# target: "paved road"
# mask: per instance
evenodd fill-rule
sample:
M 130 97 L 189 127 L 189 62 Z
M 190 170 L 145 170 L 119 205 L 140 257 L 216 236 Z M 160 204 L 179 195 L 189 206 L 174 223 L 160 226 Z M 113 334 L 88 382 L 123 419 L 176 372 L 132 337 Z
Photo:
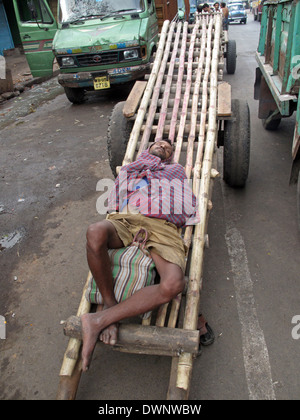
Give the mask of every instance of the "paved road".
M 15 103 L 13 123 L 1 130 L 1 170 L 0 225 L 1 237 L 5 235 L 11 247 L 0 252 L 1 274 L 0 315 L 4 315 L 7 322 L 7 339 L 0 341 L 1 360 L 0 399 L 55 399 L 60 367 L 67 342 L 59 322 L 76 312 L 88 269 L 85 257 L 85 233 L 88 225 L 99 218 L 96 209 L 96 184 L 99 179 L 112 177 L 107 158 L 106 137 L 108 118 L 115 103 L 126 98 L 127 92 L 92 98 L 82 106 L 72 106 L 63 95 L 50 97 L 42 106 L 35 102 L 29 114 L 23 112 L 23 107 Z M 249 178 L 245 190 L 231 190 L 220 179 L 215 183 L 212 212 L 209 225 L 210 246 L 205 255 L 201 307 L 215 331 L 216 339 L 213 345 L 203 349 L 201 357 L 195 359 L 190 397 L 194 400 L 299 399 L 299 375 L 298 358 L 300 341 L 292 338 L 292 317 L 300 313 L 298 291 L 300 258 L 296 216 L 296 187 L 288 186 L 294 118 L 283 121 L 277 132 L 266 132 L 257 118 L 257 103 L 252 99 L 256 63 L 254 57 L 260 26 L 250 18 L 247 25 L 230 25 L 229 37 L 235 39 L 238 47 L 237 74 L 223 77 L 231 83 L 234 98 L 247 99 L 251 113 L 251 158 Z M 99 346 L 95 351 L 92 369 L 82 377 L 77 398 L 88 400 L 135 400 L 165 399 L 170 370 L 170 358 L 121 354 Z M 24 106 L 36 99 L 23 94 Z M 50 92 L 58 86 L 53 85 L 41 88 Z M 222 149 L 219 153 L 220 169 L 222 165 Z

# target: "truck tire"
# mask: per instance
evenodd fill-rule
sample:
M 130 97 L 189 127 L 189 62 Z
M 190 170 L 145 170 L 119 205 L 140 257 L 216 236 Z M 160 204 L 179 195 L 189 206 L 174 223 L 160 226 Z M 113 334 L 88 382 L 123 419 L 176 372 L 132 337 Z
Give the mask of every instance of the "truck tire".
M 107 148 L 108 152 L 109 162 L 112 172 L 115 177 L 118 175 L 116 170 L 117 166 L 121 166 L 125 155 L 128 142 L 133 125 L 133 121 L 128 120 L 123 114 L 123 110 L 125 102 L 123 101 L 116 104 L 113 109 L 109 122 L 107 137 Z
M 267 130 L 271 131 L 275 131 L 278 127 L 281 121 L 281 118 L 277 118 L 279 119 L 274 119 L 268 122 L 267 121 L 266 119 L 262 119 L 262 123 L 264 128 Z
M 226 51 L 226 69 L 228 74 L 234 74 L 236 69 L 236 44 L 235 40 L 228 40 Z
M 297 190 L 297 211 L 298 227 L 300 233 L 300 170 L 298 175 Z
M 250 157 L 250 116 L 248 104 L 246 101 L 238 100 L 232 100 L 232 113 L 233 119 L 226 122 L 224 133 L 223 164 L 223 179 L 229 186 L 237 188 L 244 187 L 248 176 Z
M 64 87 L 65 93 L 69 101 L 75 104 L 81 104 L 84 102 L 85 98 L 85 90 L 82 88 L 74 88 Z

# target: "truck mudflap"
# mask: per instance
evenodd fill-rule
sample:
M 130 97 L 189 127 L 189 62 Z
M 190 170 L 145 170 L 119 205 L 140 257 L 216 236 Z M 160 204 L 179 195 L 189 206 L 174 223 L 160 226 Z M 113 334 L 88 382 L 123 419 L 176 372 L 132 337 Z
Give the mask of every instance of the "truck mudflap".
M 121 68 L 115 68 L 102 71 L 85 72 L 71 73 L 66 74 L 62 73 L 58 75 L 58 81 L 63 87 L 74 88 L 83 88 L 89 90 L 95 90 L 94 82 L 96 77 L 101 77 L 106 76 L 108 79 L 110 85 L 130 82 L 144 77 L 145 73 L 149 71 L 150 73 L 150 63 L 148 63 L 144 65 L 134 66 L 129 66 Z

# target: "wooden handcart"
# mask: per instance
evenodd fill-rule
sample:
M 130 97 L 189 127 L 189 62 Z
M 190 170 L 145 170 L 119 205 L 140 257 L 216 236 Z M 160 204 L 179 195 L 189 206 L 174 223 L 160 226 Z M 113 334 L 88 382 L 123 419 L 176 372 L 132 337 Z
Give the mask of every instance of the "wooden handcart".
M 165 21 L 160 34 L 159 42 L 152 70 L 147 79 L 136 83 L 126 102 L 118 103 L 113 110 L 108 132 L 108 149 L 111 167 L 116 176 L 120 167 L 135 160 L 136 156 L 148 147 L 149 142 L 166 137 L 174 141 L 176 161 L 184 165 L 187 177 L 191 180 L 194 192 L 199 201 L 200 224 L 186 228 L 184 232 L 184 241 L 189 250 L 186 266 L 187 289 L 172 301 L 155 311 L 151 317 L 138 324 L 121 323 L 116 350 L 133 353 L 170 356 L 172 360 L 169 386 L 167 399 L 188 399 L 193 363 L 199 348 L 199 332 L 196 328 L 199 310 L 204 250 L 207 244 L 207 223 L 212 204 L 211 200 L 213 181 L 219 174 L 216 161 L 216 151 L 218 146 L 224 146 L 224 179 L 229 185 L 241 187 L 245 184 L 248 172 L 249 154 L 249 118 L 242 105 L 235 106 L 236 116 L 232 111 L 230 84 L 223 82 L 224 53 L 226 41 L 222 28 L 222 14 L 217 13 L 210 15 L 198 15 L 193 26 L 185 22 Z M 81 334 L 80 315 L 91 311 L 91 304 L 87 301 L 85 292 L 91 277 L 89 273 L 76 316 L 71 317 L 65 324 L 64 329 L 66 335 L 70 336 L 60 372 L 60 380 L 57 399 L 75 399 L 81 373 L 80 362 Z M 242 139 L 237 139 L 240 135 L 241 126 L 248 129 Z M 247 120 L 239 124 L 240 117 Z M 243 147 L 239 147 L 242 140 Z

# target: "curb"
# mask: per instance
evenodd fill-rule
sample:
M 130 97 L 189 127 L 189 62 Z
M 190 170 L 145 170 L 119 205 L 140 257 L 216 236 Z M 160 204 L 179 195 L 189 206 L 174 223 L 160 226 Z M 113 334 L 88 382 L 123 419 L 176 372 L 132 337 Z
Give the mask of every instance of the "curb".
M 5 92 L 1 94 L 0 95 L 0 104 L 10 99 L 17 97 L 23 92 L 27 89 L 31 88 L 33 85 L 40 84 L 51 79 L 55 77 L 59 74 L 59 70 L 55 70 L 52 75 L 48 76 L 40 77 L 36 77 L 14 85 L 14 91 L 9 92 Z
M 40 87 L 38 87 L 38 93 L 36 93 L 36 88 L 25 90 L 23 94 L 18 94 L 18 100 L 14 97 L 9 101 L 2 102 L 0 105 L 0 131 L 13 123 L 17 123 L 22 122 L 22 119 L 28 115 L 35 112 L 38 107 L 64 93 L 63 87 L 57 82 L 57 78 L 52 77 L 45 80 L 44 77 L 41 84 L 41 79 L 38 79 L 40 83 Z M 37 84 L 31 82 L 33 86 Z

